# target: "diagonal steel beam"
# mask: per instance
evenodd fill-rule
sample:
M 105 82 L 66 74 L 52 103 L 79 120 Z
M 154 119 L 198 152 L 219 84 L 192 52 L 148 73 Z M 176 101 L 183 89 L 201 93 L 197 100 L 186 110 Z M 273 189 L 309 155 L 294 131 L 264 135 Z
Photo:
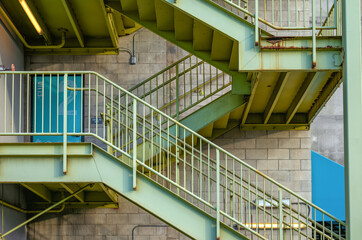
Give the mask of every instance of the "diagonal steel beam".
M 255 76 L 252 80 L 252 87 L 251 92 L 247 105 L 245 109 L 242 117 L 241 124 L 245 124 L 246 121 L 252 104 L 253 100 L 255 96 L 256 90 L 259 83 L 259 79 L 261 74 L 260 71 L 258 74 L 257 72 Z
M 76 19 L 75 15 L 68 0 L 61 0 L 69 20 L 71 24 L 77 38 L 81 47 L 84 48 L 85 46 L 84 41 L 84 37 L 78 22 Z
M 309 72 L 311 73 L 308 73 L 296 95 L 287 111 L 286 116 L 286 124 L 289 124 L 293 118 L 296 113 L 297 113 L 298 109 L 303 101 L 308 91 L 309 90 L 314 79 L 316 79 L 320 73 L 313 72 Z
M 70 184 L 60 183 L 61 186 L 65 189 L 71 194 L 72 194 L 77 191 L 79 190 L 79 186 L 76 184 Z M 73 196 L 78 199 L 80 202 L 84 203 L 84 192 L 82 192 L 76 195 Z
M 116 193 L 107 187 L 102 183 L 99 183 L 99 184 L 106 194 L 110 199 L 111 201 L 119 203 L 118 202 L 118 197 L 117 193 Z
M 107 7 L 107 10 L 104 4 L 103 0 L 99 0 L 102 10 L 103 11 L 105 20 L 108 30 L 112 43 L 113 47 L 117 47 L 118 49 L 118 35 L 114 21 L 112 11 L 112 9 Z
M 282 91 L 290 75 L 290 72 L 282 72 L 279 76 L 277 83 L 269 100 L 266 107 L 264 114 L 264 124 L 267 124 L 274 109 L 278 101 Z
M 340 72 L 334 72 L 336 73 L 332 73 L 331 77 L 323 88 L 323 90 L 318 97 L 319 98 L 315 101 L 308 114 L 308 122 L 311 123 L 322 109 L 323 109 L 323 107 L 328 101 L 341 84 L 343 79 L 342 77 L 342 73 Z
M 21 183 L 22 187 L 23 186 L 43 199 L 48 202 L 52 202 L 51 196 L 51 192 L 45 186 L 41 184 L 29 184 Z
M 60 201 L 56 203 L 39 213 L 22 223 L 5 233 L 4 234 L 0 234 L 0 239 L 5 239 L 4 237 L 10 234 L 23 226 L 37 218 L 42 215 L 48 212 L 52 209 L 66 201 L 76 195 L 80 193 L 93 184 L 89 184 L 85 186 L 67 197 Z

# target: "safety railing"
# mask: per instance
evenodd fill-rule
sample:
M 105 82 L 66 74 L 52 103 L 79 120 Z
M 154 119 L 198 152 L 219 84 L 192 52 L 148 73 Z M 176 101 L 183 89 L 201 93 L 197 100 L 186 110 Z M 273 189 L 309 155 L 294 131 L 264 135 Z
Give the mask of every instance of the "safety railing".
M 312 45 L 313 69 L 316 65 L 316 50 L 317 46 L 316 42 L 317 34 L 320 35 L 317 31 L 328 32 L 328 36 L 341 36 L 341 0 L 256 0 L 252 1 L 228 0 L 205 0 L 220 6 L 254 25 L 255 31 L 255 45 L 258 46 L 260 39 L 260 28 L 275 36 L 312 36 Z
M 131 88 L 127 90 L 168 115 L 179 120 L 196 110 L 200 103 L 204 104 L 231 90 L 231 76 L 221 71 L 195 56 L 190 54 L 186 56 Z M 124 102 L 125 93 L 121 97 L 121 102 Z
M 344 223 L 252 167 L 139 98 L 123 89 L 99 74 L 90 72 L 0 72 L 1 105 L 4 120 L 0 125 L 0 136 L 31 136 L 34 141 L 63 141 L 63 172 L 67 173 L 67 142 L 80 140 L 94 143 L 108 151 L 133 169 L 133 188 L 137 191 L 137 175 L 142 174 L 154 181 L 216 219 L 217 236 L 220 236 L 220 223 L 233 228 L 240 233 L 255 239 L 345 239 L 342 233 L 345 227 Z M 123 103 L 118 96 L 125 95 Z M 122 132 L 114 137 L 115 131 Z M 316 219 L 323 219 L 319 223 Z

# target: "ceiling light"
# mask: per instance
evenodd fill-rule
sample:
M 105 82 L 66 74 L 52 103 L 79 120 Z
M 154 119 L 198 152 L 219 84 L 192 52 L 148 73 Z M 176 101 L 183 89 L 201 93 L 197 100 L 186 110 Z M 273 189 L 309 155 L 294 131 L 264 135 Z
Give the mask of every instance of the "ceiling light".
M 19 1 L 21 5 L 31 22 L 34 27 L 40 36 L 41 35 L 43 34 L 43 31 L 35 17 L 31 11 L 28 5 L 25 0 L 19 0 Z

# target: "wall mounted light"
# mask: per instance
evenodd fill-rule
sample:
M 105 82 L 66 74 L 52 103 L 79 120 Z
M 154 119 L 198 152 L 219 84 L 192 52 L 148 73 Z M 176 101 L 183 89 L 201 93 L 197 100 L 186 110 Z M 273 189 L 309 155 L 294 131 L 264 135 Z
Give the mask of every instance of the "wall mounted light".
M 19 1 L 21 5 L 31 22 L 34 27 L 40 36 L 41 35 L 43 34 L 43 31 L 35 17 L 31 11 L 28 5 L 25 0 L 19 0 Z

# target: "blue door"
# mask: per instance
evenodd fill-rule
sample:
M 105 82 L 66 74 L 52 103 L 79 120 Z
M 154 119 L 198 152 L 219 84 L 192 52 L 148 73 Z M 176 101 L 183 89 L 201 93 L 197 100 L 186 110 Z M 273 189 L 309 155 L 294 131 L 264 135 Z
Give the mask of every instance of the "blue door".
M 35 133 L 63 133 L 63 111 L 64 103 L 63 92 L 64 76 L 43 76 L 42 75 L 34 77 L 33 117 L 33 129 Z M 80 91 L 76 91 L 68 90 L 67 95 L 67 131 L 70 133 L 77 132 L 81 133 L 82 110 L 81 103 L 82 103 L 81 99 L 82 95 Z M 63 142 L 63 137 L 61 136 L 33 136 L 33 142 Z M 82 83 L 81 76 L 76 76 L 68 76 L 68 87 L 73 88 L 80 88 Z M 68 142 L 81 142 L 81 137 L 79 136 L 68 136 Z

